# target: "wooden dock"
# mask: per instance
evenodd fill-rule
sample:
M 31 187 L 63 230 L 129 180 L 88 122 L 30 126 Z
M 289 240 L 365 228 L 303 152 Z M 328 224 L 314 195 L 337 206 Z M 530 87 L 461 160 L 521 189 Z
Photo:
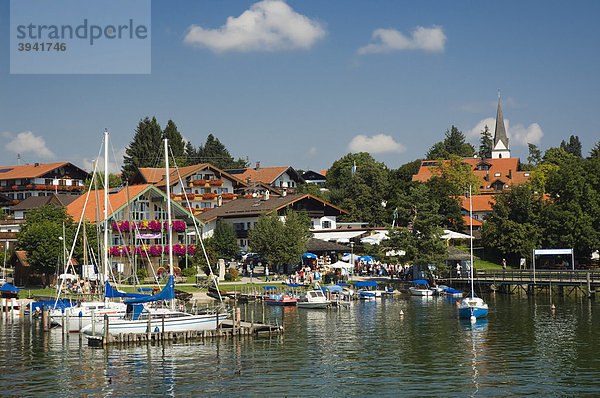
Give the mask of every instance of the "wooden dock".
M 169 332 L 131 333 L 107 334 L 107 336 L 88 336 L 88 345 L 96 347 L 102 347 L 110 345 L 124 345 L 140 343 L 158 343 L 170 341 L 175 342 L 183 342 L 210 339 L 219 338 L 230 338 L 236 336 L 266 336 L 282 334 L 284 330 L 282 325 L 277 325 L 258 323 L 252 323 L 241 321 L 236 324 L 231 320 L 224 320 L 216 330 L 198 331 Z
M 499 290 L 508 293 L 513 293 L 518 290 L 522 290 L 529 294 L 534 294 L 540 290 L 546 290 L 551 291 L 558 290 L 559 294 L 569 294 L 573 292 L 581 292 L 590 297 L 594 295 L 596 290 L 600 288 L 600 271 L 596 270 L 538 270 L 527 269 L 523 270 L 476 270 L 474 277 L 474 282 L 477 286 L 492 290 Z M 465 289 L 471 283 L 467 274 L 460 278 L 449 278 L 437 280 L 438 282 L 456 286 Z

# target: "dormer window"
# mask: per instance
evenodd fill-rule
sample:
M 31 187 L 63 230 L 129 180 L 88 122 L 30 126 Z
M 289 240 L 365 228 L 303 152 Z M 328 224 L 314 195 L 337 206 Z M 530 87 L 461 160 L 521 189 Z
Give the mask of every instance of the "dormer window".
M 501 175 L 501 173 L 495 173 L 494 176 L 496 177 L 500 177 Z
M 487 163 L 483 162 L 476 164 L 476 170 L 481 171 L 486 171 L 490 169 L 491 165 Z
M 530 175 L 530 173 L 524 173 L 525 178 L 526 177 L 529 177 Z

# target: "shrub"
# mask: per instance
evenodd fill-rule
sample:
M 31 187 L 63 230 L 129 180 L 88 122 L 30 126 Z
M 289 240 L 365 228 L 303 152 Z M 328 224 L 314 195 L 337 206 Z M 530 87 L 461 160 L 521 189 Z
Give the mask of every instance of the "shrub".
M 148 272 L 145 268 L 141 268 L 137 270 L 136 274 L 138 278 L 142 279 L 148 277 Z

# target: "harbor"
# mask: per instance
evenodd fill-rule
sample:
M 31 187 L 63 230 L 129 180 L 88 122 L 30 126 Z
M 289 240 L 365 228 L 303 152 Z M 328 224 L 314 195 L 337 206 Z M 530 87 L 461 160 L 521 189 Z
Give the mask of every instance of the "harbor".
M 59 327 L 44 332 L 36 321 L 33 325 L 4 317 L 0 322 L 0 354 L 6 358 L 0 365 L 3 387 L 20 395 L 125 395 L 140 394 L 156 396 L 173 395 L 288 395 L 396 396 L 399 390 L 406 395 L 444 396 L 553 395 L 585 395 L 600 388 L 596 375 L 600 368 L 600 349 L 595 342 L 600 323 L 598 302 L 582 297 L 555 297 L 496 294 L 485 294 L 485 299 L 490 305 L 489 317 L 474 323 L 458 319 L 454 300 L 442 297 L 419 297 L 400 295 L 374 300 L 358 300 L 345 307 L 322 310 L 303 310 L 296 307 L 265 307 L 265 318 L 269 323 L 283 325 L 285 333 L 256 336 L 236 335 L 224 338 L 112 344 L 100 349 L 88 347 L 86 339 L 78 334 L 65 334 Z M 242 305 L 241 311 L 261 313 L 262 303 Z

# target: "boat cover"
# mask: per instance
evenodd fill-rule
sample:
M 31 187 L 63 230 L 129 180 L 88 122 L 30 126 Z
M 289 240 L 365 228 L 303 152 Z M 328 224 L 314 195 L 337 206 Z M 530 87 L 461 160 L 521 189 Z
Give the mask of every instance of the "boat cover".
M 17 293 L 21 291 L 21 289 L 16 288 L 16 287 L 9 283 L 5 283 L 0 289 L 1 292 L 6 292 Z
M 277 289 L 277 287 L 273 286 L 263 286 L 262 289 L 269 290 L 273 289 Z
M 171 300 L 175 298 L 174 278 L 171 274 L 164 288 L 158 293 L 154 295 L 139 295 L 143 297 L 138 297 L 123 301 L 126 304 L 134 304 L 151 302 L 165 300 Z
M 361 287 L 371 287 L 378 286 L 378 285 L 376 281 L 363 281 L 359 282 L 353 283 L 354 286 Z
M 340 287 L 342 286 L 336 285 L 328 285 L 324 287 L 331 292 L 339 293 L 343 293 L 345 291 Z
M 136 293 L 130 293 L 120 292 L 116 290 L 110 285 L 108 281 L 105 281 L 105 297 L 112 298 L 120 297 L 123 298 L 128 298 L 126 297 L 133 298 L 148 297 L 149 295 L 142 294 Z
M 60 299 L 58 300 L 52 300 L 33 302 L 29 305 L 30 310 L 34 311 L 41 310 L 43 305 L 43 309 L 63 309 L 71 307 L 78 303 L 74 302 L 73 303 L 66 299 Z
M 412 283 L 419 285 L 429 285 L 429 283 L 425 280 L 413 280 Z

